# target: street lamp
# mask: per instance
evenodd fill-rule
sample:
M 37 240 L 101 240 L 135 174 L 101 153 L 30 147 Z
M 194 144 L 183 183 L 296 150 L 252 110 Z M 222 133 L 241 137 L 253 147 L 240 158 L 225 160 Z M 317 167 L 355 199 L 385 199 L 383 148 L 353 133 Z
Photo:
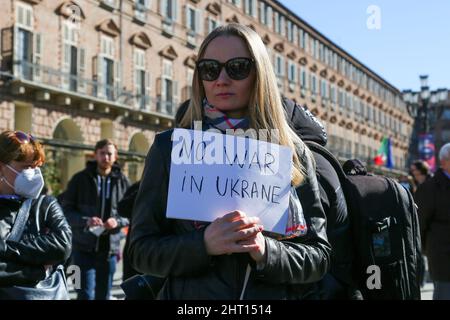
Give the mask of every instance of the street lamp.
M 420 77 L 421 89 L 427 87 L 428 87 L 428 75 L 420 75 Z
M 413 94 L 412 90 L 404 90 L 403 93 L 403 100 L 406 104 L 406 107 L 408 112 L 411 117 L 415 119 L 417 115 L 417 106 L 414 102 L 414 92 Z
M 445 102 L 448 98 L 448 93 L 447 89 L 443 88 L 439 90 L 440 92 L 439 97 L 440 95 L 440 102 Z
M 420 92 L 415 92 L 408 90 L 403 91 L 403 96 L 409 114 L 414 120 L 413 130 L 411 138 L 410 150 L 409 154 L 410 158 L 408 162 L 411 162 L 419 157 L 419 147 L 421 139 L 427 135 L 429 130 L 429 118 L 430 104 L 433 105 L 438 97 L 434 92 L 432 94 L 428 85 L 428 75 L 420 75 Z

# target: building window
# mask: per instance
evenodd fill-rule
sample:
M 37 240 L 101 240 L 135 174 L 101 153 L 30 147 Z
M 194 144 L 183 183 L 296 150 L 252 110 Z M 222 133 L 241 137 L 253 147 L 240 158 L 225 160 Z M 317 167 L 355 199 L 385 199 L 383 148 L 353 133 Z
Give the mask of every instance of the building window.
M 271 6 L 268 6 L 266 3 L 266 20 L 267 26 L 271 29 L 273 26 L 273 10 Z
M 178 12 L 177 5 L 177 0 L 161 0 L 161 15 L 169 21 L 176 21 Z
M 114 41 L 114 39 L 110 37 L 106 36 L 101 36 L 101 53 L 106 57 L 113 59 L 115 54 Z
M 189 6 L 187 6 L 186 11 L 186 27 L 191 30 L 194 31 L 196 31 L 197 27 L 197 20 L 196 9 Z
M 43 43 L 41 34 L 33 32 L 33 27 L 34 23 L 33 16 L 33 9 L 30 5 L 20 2 L 16 3 L 16 18 L 14 28 L 14 37 L 15 41 L 14 50 L 14 74 L 19 75 L 28 80 L 38 80 L 40 77 L 40 70 L 39 66 L 41 62 L 42 51 Z
M 302 90 L 304 89 L 307 90 L 308 88 L 307 76 L 307 72 L 303 66 L 301 69 L 300 78 L 300 82 Z
M 150 1 L 152 0 L 135 0 L 134 14 L 135 18 L 143 22 L 146 22 L 147 10 L 151 9 L 150 8 Z
M 277 12 L 276 11 L 274 16 L 275 18 L 275 32 L 283 36 L 285 36 L 286 32 L 285 27 L 285 17 L 279 13 Z
M 325 58 L 324 60 L 324 48 L 322 43 L 319 43 L 319 60 L 322 62 L 324 62 Z
M 147 109 L 150 103 L 150 84 L 151 80 L 150 77 L 150 73 L 145 71 L 146 70 L 145 51 L 137 48 L 134 48 L 134 85 L 135 83 L 134 89 L 136 100 L 136 104 L 138 108 L 143 109 Z
M 353 104 L 354 114 L 357 116 L 359 116 L 360 112 L 360 106 L 359 99 L 356 97 L 354 97 L 353 100 Z
M 312 95 L 316 95 L 317 93 L 317 78 L 315 74 L 312 74 L 311 77 L 311 89 Z
M 373 107 L 372 110 L 372 115 L 374 123 L 376 124 L 378 123 L 377 118 L 377 111 L 375 107 Z
M 310 54 L 312 55 L 314 59 L 317 59 L 316 54 L 316 52 L 315 47 L 316 43 L 315 39 L 311 38 Z
M 280 17 L 279 13 L 275 11 L 274 14 L 274 21 L 275 25 L 274 27 L 274 31 L 279 34 L 280 32 Z
M 306 52 L 309 52 L 310 45 L 309 42 L 309 35 L 306 31 L 304 34 L 304 48 Z
M 336 89 L 335 85 L 331 85 L 330 88 L 330 98 L 332 103 L 335 104 L 336 102 Z
M 328 85 L 326 80 L 324 79 L 322 79 L 321 82 L 321 95 L 322 99 L 323 99 L 327 100 L 328 98 L 328 94 L 327 89 Z
M 283 77 L 285 73 L 284 70 L 284 59 L 282 56 L 277 54 L 276 56 L 275 63 L 275 70 L 277 77 Z
M 298 42 L 298 27 L 297 25 L 293 23 L 292 26 L 292 37 L 293 39 L 292 41 L 296 46 Z
M 288 65 L 288 79 L 290 83 L 296 83 L 297 74 L 296 72 L 297 68 L 295 62 L 294 62 L 291 60 L 289 60 Z
M 120 78 L 120 67 L 119 62 L 114 61 L 115 54 L 114 39 L 110 37 L 105 35 L 101 35 L 100 40 L 100 54 L 96 57 L 94 57 L 94 68 L 95 66 L 94 74 L 97 84 L 97 96 L 104 97 L 109 100 L 115 100 L 115 87 L 117 89 Z
M 62 32 L 63 34 L 63 44 L 62 48 L 63 52 L 62 57 L 62 85 L 64 89 L 68 89 L 72 91 L 85 90 L 85 82 L 80 77 L 84 76 L 85 66 L 85 50 L 78 47 L 78 29 L 75 24 L 74 24 L 69 21 L 64 21 Z
M 241 1 L 239 0 L 229 0 L 229 2 L 230 2 L 234 5 L 238 7 L 242 6 L 241 5 Z
M 344 106 L 344 92 L 340 89 L 338 89 L 338 106 L 341 108 L 345 107 Z
M 289 19 L 287 22 L 287 37 L 289 42 L 293 42 L 294 41 L 293 34 L 293 25 L 291 21 Z
M 163 113 L 170 114 L 174 114 L 175 107 L 178 102 L 178 83 L 175 81 L 173 81 L 173 66 L 172 61 L 167 60 L 163 58 L 163 70 L 161 80 L 161 94 L 159 104 L 159 111 Z
M 279 21 L 280 25 L 279 30 L 280 28 L 280 35 L 285 36 L 286 34 L 285 17 L 281 15 L 280 16 Z
M 352 112 L 353 108 L 353 99 L 351 93 L 347 93 L 346 96 L 346 106 L 349 113 Z
M 183 90 L 182 97 L 183 101 L 190 99 L 192 96 L 192 86 L 194 73 L 194 69 L 188 68 L 185 69 L 187 70 L 186 77 L 186 85 Z
M 257 5 L 256 0 L 245 0 L 245 14 L 250 15 L 248 16 L 256 17 L 257 10 L 256 5 Z
M 367 118 L 368 112 L 368 107 L 365 102 L 362 102 L 361 100 L 361 116 L 366 120 L 368 120 L 368 116 Z
M 355 158 L 359 158 L 360 154 L 359 153 L 359 146 L 360 146 L 358 142 L 355 142 L 354 145 L 354 156 Z
M 267 6 L 264 2 L 260 2 L 259 20 L 261 24 L 267 25 L 267 21 L 266 8 Z
M 33 60 L 33 33 L 27 30 L 21 28 L 17 28 L 16 31 L 15 55 L 14 60 L 14 67 L 18 69 L 17 73 L 21 76 L 28 80 L 32 80 L 32 73 L 33 68 L 32 64 Z
M 33 26 L 34 22 L 33 17 L 33 7 L 27 4 L 21 2 L 17 2 L 19 3 L 16 3 L 16 25 L 24 29 L 27 29 L 31 31 L 33 30 Z
M 200 34 L 201 32 L 202 20 L 202 11 L 193 7 L 188 5 L 187 7 L 186 5 L 186 28 L 187 28 L 189 32 L 191 32 L 195 34 Z
M 305 49 L 306 44 L 305 43 L 305 34 L 304 30 L 300 29 L 299 30 L 299 42 L 300 48 Z
M 345 140 L 345 156 L 348 160 L 349 159 L 352 157 L 352 142 L 349 140 Z
M 260 2 L 260 21 L 265 25 L 270 28 L 272 28 L 273 14 L 273 8 L 264 2 Z
M 208 17 L 208 33 L 212 32 L 213 30 L 219 26 L 219 25 L 218 21 L 210 17 Z

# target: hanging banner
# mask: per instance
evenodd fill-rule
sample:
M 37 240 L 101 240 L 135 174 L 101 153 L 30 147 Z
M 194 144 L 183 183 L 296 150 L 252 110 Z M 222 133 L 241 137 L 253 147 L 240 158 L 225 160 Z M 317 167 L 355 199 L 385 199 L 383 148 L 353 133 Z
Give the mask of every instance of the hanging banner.
M 419 155 L 420 159 L 426 162 L 434 173 L 436 169 L 435 148 L 434 138 L 433 134 L 419 134 L 419 148 L 418 146 Z

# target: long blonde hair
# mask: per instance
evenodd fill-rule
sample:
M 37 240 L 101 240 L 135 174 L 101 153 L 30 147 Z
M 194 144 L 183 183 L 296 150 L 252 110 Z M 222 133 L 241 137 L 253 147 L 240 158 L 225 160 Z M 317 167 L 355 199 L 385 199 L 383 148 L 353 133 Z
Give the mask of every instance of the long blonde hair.
M 285 116 L 280 93 L 278 89 L 276 78 L 268 53 L 259 35 L 249 27 L 234 23 L 215 28 L 204 40 L 199 49 L 198 60 L 202 59 L 209 44 L 214 39 L 221 36 L 236 36 L 243 40 L 247 47 L 254 61 L 256 77 L 255 85 L 249 101 L 248 112 L 250 123 L 250 128 L 254 129 L 258 132 L 261 129 L 267 129 L 270 133 L 270 129 L 278 129 L 278 144 L 290 147 L 293 152 L 293 160 L 292 185 L 299 185 L 304 179 L 304 169 L 297 153 L 309 152 L 303 142 L 291 128 L 287 122 Z M 201 121 L 203 117 L 203 107 L 202 103 L 205 96 L 204 88 L 201 79 L 199 78 L 197 69 L 195 69 L 193 77 L 192 90 L 193 90 L 189 105 L 178 126 L 189 129 L 194 121 Z

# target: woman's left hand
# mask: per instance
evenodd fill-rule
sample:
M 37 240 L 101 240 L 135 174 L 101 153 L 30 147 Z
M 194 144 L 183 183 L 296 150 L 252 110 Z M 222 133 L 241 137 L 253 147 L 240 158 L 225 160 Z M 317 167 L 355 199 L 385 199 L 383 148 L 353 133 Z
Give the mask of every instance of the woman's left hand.
M 266 250 L 265 249 L 265 239 L 262 233 L 263 232 L 258 232 L 255 236 L 239 242 L 241 244 L 250 245 L 255 244 L 259 247 L 258 248 L 249 252 L 249 253 L 251 257 L 256 263 L 265 262 L 266 259 L 265 254 Z

